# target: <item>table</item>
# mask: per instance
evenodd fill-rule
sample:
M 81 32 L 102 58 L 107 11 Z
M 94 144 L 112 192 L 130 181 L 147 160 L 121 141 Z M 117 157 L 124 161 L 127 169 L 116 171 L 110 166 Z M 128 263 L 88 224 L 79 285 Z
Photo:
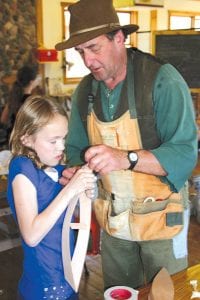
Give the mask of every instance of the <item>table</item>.
M 174 300 L 187 300 L 191 299 L 193 289 L 190 283 L 190 280 L 197 280 L 199 284 L 198 285 L 198 290 L 200 293 L 200 263 L 189 268 L 171 276 L 172 279 L 174 284 L 175 295 Z M 150 288 L 150 285 L 147 286 L 139 289 L 139 296 L 138 300 L 148 300 L 148 296 Z

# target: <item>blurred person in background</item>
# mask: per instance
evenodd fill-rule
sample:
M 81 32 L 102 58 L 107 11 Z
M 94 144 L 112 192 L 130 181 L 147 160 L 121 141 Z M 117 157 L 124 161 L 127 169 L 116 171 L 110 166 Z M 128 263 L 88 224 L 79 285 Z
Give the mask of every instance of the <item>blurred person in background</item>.
M 38 69 L 37 65 L 25 65 L 19 69 L 16 75 L 16 79 L 10 91 L 9 97 L 7 102 L 2 112 L 0 120 L 1 126 L 3 126 L 7 131 L 7 136 L 9 136 L 14 124 L 17 112 L 28 96 L 32 95 L 35 89 L 39 85 L 41 81 L 41 77 L 38 73 Z

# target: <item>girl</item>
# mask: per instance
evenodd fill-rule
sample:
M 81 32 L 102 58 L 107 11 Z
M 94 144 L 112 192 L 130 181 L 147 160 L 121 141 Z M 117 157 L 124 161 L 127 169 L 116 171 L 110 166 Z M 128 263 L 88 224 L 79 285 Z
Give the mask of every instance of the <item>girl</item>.
M 63 159 L 64 143 L 67 132 L 67 126 L 68 122 L 66 113 L 59 103 L 53 99 L 49 99 L 45 97 L 31 96 L 25 102 L 20 109 L 17 115 L 16 120 L 10 139 L 10 145 L 13 156 L 9 167 L 8 190 L 8 201 L 16 221 L 18 223 L 22 239 L 22 245 L 24 253 L 23 273 L 19 283 L 19 292 L 18 299 L 29 300 L 54 299 L 78 299 L 76 294 L 64 277 L 62 261 L 61 244 L 61 237 L 63 221 L 67 206 L 72 198 L 82 192 L 87 190 L 87 196 L 92 196 L 96 178 L 90 169 L 86 166 L 79 169 L 74 175 L 68 184 L 63 188 L 58 181 L 64 167 L 61 163 Z M 71 245 L 71 253 L 74 248 L 74 242 L 72 232 L 70 237 Z

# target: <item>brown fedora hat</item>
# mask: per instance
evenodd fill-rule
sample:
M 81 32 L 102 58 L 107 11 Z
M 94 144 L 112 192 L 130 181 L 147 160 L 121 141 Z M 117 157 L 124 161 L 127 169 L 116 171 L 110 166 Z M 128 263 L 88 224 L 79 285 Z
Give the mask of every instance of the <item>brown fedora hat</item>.
M 74 47 L 97 37 L 103 34 L 111 32 L 115 30 L 122 29 L 127 34 L 137 31 L 139 27 L 135 24 L 131 24 L 122 26 L 120 25 L 118 16 L 113 6 L 112 0 L 81 0 L 69 6 L 68 9 L 70 13 L 70 22 L 69 29 L 70 37 L 66 40 L 55 45 L 56 50 L 62 50 Z

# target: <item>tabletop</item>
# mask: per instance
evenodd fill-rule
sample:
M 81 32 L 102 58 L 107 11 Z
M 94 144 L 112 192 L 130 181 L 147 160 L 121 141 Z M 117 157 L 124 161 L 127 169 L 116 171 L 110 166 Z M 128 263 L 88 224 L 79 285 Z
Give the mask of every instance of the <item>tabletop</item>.
M 174 292 L 175 290 L 174 300 L 187 300 L 191 299 L 193 288 L 190 282 L 192 280 L 196 280 L 199 284 L 197 288 L 200 293 L 200 264 L 198 264 L 191 267 L 173 275 L 171 277 L 174 284 Z M 139 296 L 138 300 L 148 300 L 148 296 L 150 288 L 150 285 L 147 286 L 139 289 Z M 193 298 L 196 299 L 198 298 Z

